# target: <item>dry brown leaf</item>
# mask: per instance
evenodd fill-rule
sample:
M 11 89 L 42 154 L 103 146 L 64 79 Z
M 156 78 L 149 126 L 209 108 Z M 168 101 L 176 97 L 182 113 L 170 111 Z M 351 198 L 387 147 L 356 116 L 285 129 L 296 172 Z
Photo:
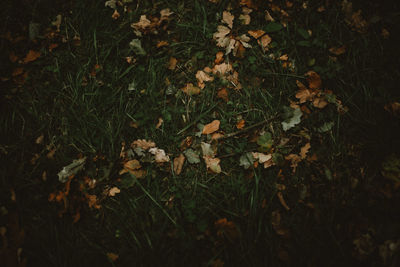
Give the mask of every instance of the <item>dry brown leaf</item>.
M 213 133 L 211 139 L 212 140 L 217 140 L 225 135 L 221 133 Z
M 209 134 L 213 133 L 218 130 L 220 125 L 220 121 L 219 120 L 215 120 L 210 123 L 204 126 L 202 133 L 203 134 Z
M 388 112 L 396 116 L 400 116 L 400 103 L 398 102 L 391 102 L 393 103 L 389 103 L 384 106 L 384 109 Z
M 201 90 L 200 88 L 195 86 L 191 83 L 187 83 L 186 86 L 181 89 L 185 94 L 190 95 L 188 96 L 200 94 Z
M 222 64 L 215 65 L 212 70 L 214 75 L 224 75 L 233 70 L 232 65 L 227 63 L 220 63 Z
M 34 61 L 40 57 L 41 53 L 37 51 L 31 50 L 30 49 L 28 53 L 23 60 L 23 62 L 24 64 Z
M 246 120 L 242 119 L 241 120 L 237 122 L 236 127 L 238 129 L 243 129 L 245 125 L 245 121 Z
M 281 56 L 280 55 L 279 60 L 283 61 L 287 61 L 288 60 L 288 56 L 289 55 L 285 54 Z
M 182 173 L 182 168 L 185 160 L 185 156 L 181 153 L 179 156 L 174 159 L 174 172 L 176 175 L 180 175 L 181 171 Z
M 155 148 L 150 148 L 149 151 L 151 153 L 154 155 L 155 155 L 155 161 L 158 163 L 169 162 L 170 160 L 169 156 L 167 155 L 163 149 Z
M 291 165 L 290 165 L 292 169 L 293 173 L 295 173 L 296 169 L 298 164 L 301 160 L 300 156 L 296 154 L 290 154 L 286 156 L 285 159 L 291 161 Z
M 138 170 L 130 170 L 129 173 L 130 173 L 135 176 L 135 177 L 139 179 L 145 177 L 146 173 L 147 174 L 146 170 L 140 169 Z
M 150 27 L 151 27 L 151 21 L 147 19 L 146 15 L 141 15 L 139 22 L 130 24 L 132 28 L 134 28 L 136 34 L 140 36 L 141 35 L 141 31 L 143 31 Z
M 116 10 L 115 9 L 112 15 L 112 19 L 117 20 L 120 16 L 119 12 Z
M 327 106 L 328 104 L 328 103 L 325 99 L 321 97 L 318 97 L 314 99 L 313 102 L 313 106 L 321 109 Z
M 171 9 L 167 8 L 160 11 L 160 22 L 166 20 L 168 20 L 170 15 L 171 15 L 175 12 L 173 12 L 169 10 Z
M 174 57 L 170 57 L 169 63 L 168 65 L 168 69 L 173 70 L 175 70 L 177 63 L 178 62 L 176 58 Z
M 147 149 L 151 148 L 155 147 L 155 143 L 151 141 L 148 141 L 144 139 L 139 139 L 137 140 L 136 140 L 131 143 L 131 147 L 134 148 L 139 147 L 145 150 L 149 150 Z
M 301 149 L 300 154 L 301 159 L 305 159 L 306 158 L 306 154 L 308 153 L 311 146 L 310 143 L 305 144 Z
M 309 88 L 312 89 L 319 89 L 321 86 L 322 82 L 320 77 L 316 72 L 312 71 L 308 71 L 305 75 L 309 84 Z
M 223 11 L 222 20 L 221 22 L 226 23 L 232 30 L 233 26 L 234 15 L 233 15 L 228 11 Z
M 314 96 L 316 94 L 312 93 L 309 89 L 302 89 L 297 92 L 295 96 L 298 100 L 299 99 L 300 104 L 305 103 L 307 101 L 311 100 Z
M 18 60 L 18 56 L 16 56 L 14 52 L 10 52 L 9 56 L 9 60 L 13 63 L 14 63 Z
M 158 122 L 156 126 L 156 129 L 159 129 L 163 123 L 164 122 L 162 118 L 160 117 L 158 120 Z
M 274 22 L 275 21 L 271 15 L 270 14 L 268 10 L 265 10 L 265 20 L 269 22 Z
M 286 210 L 290 210 L 290 209 L 285 200 L 283 197 L 283 196 L 282 192 L 278 191 L 280 192 L 277 192 L 277 195 L 279 200 L 281 204 Z
M 266 33 L 262 30 L 258 30 L 254 31 L 250 30 L 249 29 L 248 34 L 251 36 L 256 39 L 257 39 L 264 35 Z
M 42 144 L 44 139 L 44 135 L 43 134 L 39 136 L 35 141 L 36 144 Z
M 258 40 L 258 42 L 265 50 L 269 49 L 267 48 L 269 44 L 270 44 L 272 40 L 270 36 L 267 34 L 265 34 L 265 35 L 261 37 L 262 38 Z
M 14 69 L 12 73 L 12 77 L 15 77 L 21 75 L 24 71 L 25 70 L 21 67 L 18 67 Z
M 99 204 L 98 199 L 97 201 L 97 196 L 95 195 L 86 194 L 86 197 L 88 201 L 88 204 L 89 208 L 93 208 L 92 207 L 96 209 L 100 209 L 102 207 Z
M 120 193 L 120 189 L 118 187 L 114 187 L 110 189 L 108 193 L 109 196 L 114 196 L 119 193 Z
M 272 160 L 272 154 L 266 154 L 258 152 L 252 152 L 253 158 L 259 161 L 257 162 L 264 165 L 264 168 L 267 168 L 274 165 L 274 164 Z
M 217 97 L 222 99 L 227 102 L 229 101 L 228 94 L 228 92 L 226 88 L 221 88 L 223 89 L 218 90 Z
M 244 25 L 249 25 L 251 21 L 251 19 L 250 15 L 246 14 L 241 14 L 239 17 L 239 19 L 242 23 Z
M 204 82 L 213 81 L 214 79 L 215 78 L 208 75 L 208 74 L 201 70 L 198 70 L 196 74 L 196 78 L 198 81 L 198 85 L 202 90 L 205 86 Z
M 219 173 L 222 171 L 220 165 L 220 159 L 218 158 L 213 158 L 209 156 L 203 156 L 203 158 L 205 161 L 205 162 L 207 169 L 212 171 L 213 172 L 218 174 Z
M 224 53 L 220 51 L 218 53 L 217 51 L 216 57 L 214 62 L 215 64 L 219 64 L 224 61 Z
M 161 48 L 162 47 L 167 46 L 170 44 L 166 41 L 162 40 L 163 41 L 159 41 L 156 45 L 157 48 Z
M 222 47 L 227 47 L 230 41 L 230 37 L 228 36 L 226 36 L 230 33 L 230 29 L 228 27 L 221 25 L 219 25 L 216 32 L 213 35 L 213 39 L 217 41 L 217 46 Z
M 107 255 L 108 259 L 109 259 L 114 262 L 119 258 L 119 255 L 118 255 L 114 253 L 108 252 Z
M 340 47 L 331 47 L 329 50 L 331 53 L 337 56 L 338 56 L 345 53 L 346 51 L 346 46 L 344 45 Z

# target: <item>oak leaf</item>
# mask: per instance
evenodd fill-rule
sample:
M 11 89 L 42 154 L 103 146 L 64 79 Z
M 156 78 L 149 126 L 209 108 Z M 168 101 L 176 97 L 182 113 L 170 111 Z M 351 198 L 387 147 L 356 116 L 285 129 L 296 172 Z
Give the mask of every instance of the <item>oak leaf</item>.
M 233 15 L 228 11 L 223 11 L 222 20 L 221 22 L 226 23 L 232 30 L 233 26 L 234 15 Z
M 346 46 L 344 45 L 340 47 L 333 47 L 329 49 L 330 52 L 335 55 L 338 56 L 345 53 L 346 51 Z
M 131 145 L 132 149 L 133 148 L 139 147 L 145 150 L 149 150 L 147 149 L 151 148 L 155 147 L 155 143 L 151 141 L 148 141 L 144 139 L 139 139 L 134 141 L 133 141 Z

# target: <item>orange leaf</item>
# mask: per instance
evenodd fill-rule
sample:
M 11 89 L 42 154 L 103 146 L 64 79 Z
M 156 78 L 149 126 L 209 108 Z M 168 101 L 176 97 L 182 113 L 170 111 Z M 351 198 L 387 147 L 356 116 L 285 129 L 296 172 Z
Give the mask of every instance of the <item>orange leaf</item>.
M 171 57 L 169 61 L 168 68 L 168 69 L 173 70 L 175 70 L 177 63 L 177 59 L 173 57 Z
M 182 90 L 185 94 L 190 95 L 188 96 L 200 94 L 201 90 L 200 88 L 195 86 L 191 83 L 187 83 L 185 87 L 182 88 Z
M 266 34 L 267 35 L 262 36 L 261 39 L 258 40 L 258 43 L 265 49 L 267 49 L 268 44 L 269 45 L 272 40 L 270 36 Z
M 217 52 L 215 61 L 214 62 L 215 64 L 219 64 L 224 60 L 223 55 L 224 57 L 224 53 L 220 51 L 218 52 Z
M 177 176 L 178 175 L 181 173 L 183 165 L 185 160 L 185 156 L 181 153 L 179 156 L 174 159 L 174 172 Z
M 310 143 L 305 144 L 301 149 L 300 154 L 301 159 L 305 159 L 306 158 L 306 154 L 307 154 L 311 146 Z
M 215 120 L 210 123 L 204 126 L 202 133 L 203 134 L 209 134 L 213 133 L 218 130 L 220 125 L 220 121 L 219 120 Z
M 330 52 L 335 55 L 338 56 L 345 53 L 346 51 L 346 46 L 344 45 L 340 47 L 333 47 L 329 49 Z
M 243 129 L 245 125 L 245 121 L 246 120 L 242 119 L 241 120 L 237 122 L 236 127 L 238 129 Z
M 313 102 L 313 106 L 321 109 L 325 107 L 327 104 L 328 106 L 328 102 L 324 99 L 320 97 L 318 97 L 314 99 Z
M 170 44 L 166 41 L 161 41 L 157 43 L 156 47 L 159 48 L 164 46 L 168 46 Z
M 312 89 L 319 89 L 321 86 L 322 82 L 320 77 L 316 72 L 312 71 L 308 71 L 305 75 L 309 84 L 309 88 Z
M 156 126 L 156 129 L 159 129 L 164 121 L 163 120 L 161 117 L 158 119 L 158 122 Z
M 109 252 L 109 253 L 106 254 L 108 259 L 109 259 L 113 262 L 115 262 L 119 257 L 120 256 L 114 253 Z
M 223 88 L 219 90 L 217 94 L 217 97 L 222 99 L 227 102 L 228 102 L 229 98 L 228 100 L 228 93 L 226 88 Z
M 116 10 L 114 10 L 114 13 L 112 15 L 112 19 L 117 20 L 120 16 L 119 12 Z
M 251 36 L 256 39 L 257 39 L 264 35 L 266 33 L 262 30 L 258 30 L 254 31 L 250 30 L 249 29 L 248 34 Z
M 34 61 L 38 58 L 40 57 L 41 53 L 37 51 L 31 50 L 29 50 L 28 54 L 26 56 L 23 60 L 23 62 L 24 64 Z

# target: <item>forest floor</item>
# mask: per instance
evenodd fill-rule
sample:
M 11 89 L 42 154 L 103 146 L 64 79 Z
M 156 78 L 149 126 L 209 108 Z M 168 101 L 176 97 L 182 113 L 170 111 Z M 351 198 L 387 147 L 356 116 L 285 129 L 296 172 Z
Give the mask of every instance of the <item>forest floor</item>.
M 3 3 L 1 13 L 1 105 L 0 232 L 1 238 L 0 261 L 9 266 L 384 266 L 400 266 L 400 48 L 400 4 L 389 1 L 286 1 L 162 0 L 80 1 L 20 0 Z

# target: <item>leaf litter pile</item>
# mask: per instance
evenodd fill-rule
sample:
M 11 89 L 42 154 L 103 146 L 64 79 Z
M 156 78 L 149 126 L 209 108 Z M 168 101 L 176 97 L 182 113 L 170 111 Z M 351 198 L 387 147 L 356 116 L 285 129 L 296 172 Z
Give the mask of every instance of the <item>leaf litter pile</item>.
M 396 266 L 400 261 L 399 195 L 400 181 L 399 133 L 400 95 L 393 90 L 396 79 L 394 55 L 384 51 L 399 52 L 392 48 L 396 17 L 386 18 L 384 6 L 375 13 L 365 13 L 361 7 L 349 1 L 224 1 L 220 0 L 161 2 L 108 0 L 95 4 L 67 4 L 64 11 L 49 9 L 51 20 L 37 19 L 21 22 L 1 35 L 5 66 L 1 68 L 3 123 L 1 153 L 5 167 L 2 173 L 1 235 L 2 241 L 1 258 L 11 266 L 91 264 L 95 263 L 178 266 L 191 264 L 202 266 L 319 266 L 329 264 L 370 264 L 374 266 Z

